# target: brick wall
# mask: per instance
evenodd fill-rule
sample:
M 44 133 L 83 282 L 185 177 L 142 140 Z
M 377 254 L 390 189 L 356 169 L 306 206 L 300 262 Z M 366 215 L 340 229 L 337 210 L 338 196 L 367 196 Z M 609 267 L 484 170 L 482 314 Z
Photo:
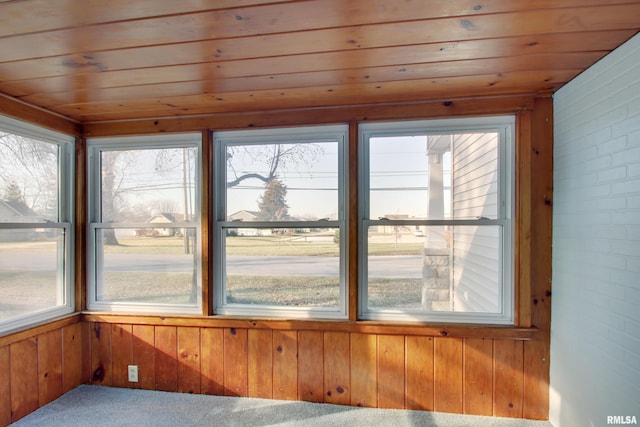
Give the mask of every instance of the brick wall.
M 556 426 L 606 426 L 608 415 L 634 415 L 640 421 L 640 34 L 636 36 L 557 92 L 554 97 L 554 139 L 553 295 L 551 333 L 551 356 L 550 421 Z

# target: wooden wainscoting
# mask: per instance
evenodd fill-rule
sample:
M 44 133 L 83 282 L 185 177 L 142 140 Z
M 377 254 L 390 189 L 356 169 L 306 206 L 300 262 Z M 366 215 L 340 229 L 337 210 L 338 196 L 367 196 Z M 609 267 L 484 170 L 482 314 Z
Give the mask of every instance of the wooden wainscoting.
M 529 369 L 525 364 L 526 346 L 538 339 L 506 338 L 412 335 L 343 331 L 328 327 L 324 330 L 314 328 L 310 330 L 261 327 L 216 327 L 157 324 L 140 324 L 88 321 L 91 361 L 91 383 L 100 385 L 180 392 L 310 401 L 356 406 L 416 409 L 447 412 L 512 417 L 546 418 L 545 408 L 524 407 L 547 401 L 542 396 L 524 395 L 543 391 L 525 385 Z M 127 380 L 127 365 L 139 366 L 139 382 L 133 384 Z
M 89 365 L 83 361 L 83 354 L 88 352 L 88 334 L 90 325 L 79 322 L 79 315 L 49 324 L 43 327 L 6 337 L 0 338 L 0 427 L 14 422 L 81 384 L 88 382 Z

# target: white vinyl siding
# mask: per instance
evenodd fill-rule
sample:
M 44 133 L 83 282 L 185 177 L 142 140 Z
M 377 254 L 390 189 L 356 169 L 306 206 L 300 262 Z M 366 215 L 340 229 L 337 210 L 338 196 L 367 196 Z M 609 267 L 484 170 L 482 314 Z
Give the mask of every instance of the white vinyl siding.
M 494 313 L 499 310 L 500 264 L 500 227 L 489 227 L 467 226 L 465 227 L 453 227 L 451 231 L 452 251 L 452 271 L 453 311 L 480 312 Z M 471 133 L 453 136 L 452 169 L 454 173 L 452 177 L 452 206 L 453 218 L 462 219 L 496 218 L 498 213 L 499 184 L 498 175 L 498 133 Z
M 489 227 L 468 226 L 466 227 L 454 227 L 452 232 L 453 296 L 453 310 L 464 312 L 495 313 L 499 311 L 500 305 L 500 250 L 499 246 L 500 238 L 500 229 L 496 227 Z
M 472 134 L 454 135 L 453 148 L 453 168 L 455 172 L 452 181 L 453 218 L 457 219 L 486 217 L 493 219 L 497 217 L 498 207 L 498 133 L 473 133 Z

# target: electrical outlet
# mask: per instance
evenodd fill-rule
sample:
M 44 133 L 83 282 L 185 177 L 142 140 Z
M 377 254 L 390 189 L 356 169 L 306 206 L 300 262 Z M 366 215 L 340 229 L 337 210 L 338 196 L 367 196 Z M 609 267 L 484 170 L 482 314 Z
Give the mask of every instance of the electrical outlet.
M 128 381 L 131 382 L 138 382 L 138 366 L 136 365 L 128 365 Z

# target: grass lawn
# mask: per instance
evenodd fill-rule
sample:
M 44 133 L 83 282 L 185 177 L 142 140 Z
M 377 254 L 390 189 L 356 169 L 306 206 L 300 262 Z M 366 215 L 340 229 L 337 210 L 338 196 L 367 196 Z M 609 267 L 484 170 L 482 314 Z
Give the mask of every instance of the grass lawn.
M 228 303 L 235 303 L 268 305 L 319 307 L 337 307 L 339 297 L 339 283 L 337 277 L 321 276 L 263 276 L 233 275 L 227 277 L 228 297 Z M 420 307 L 422 279 L 379 279 L 369 284 L 369 306 L 381 308 L 395 308 Z
M 314 234 L 296 234 L 298 235 L 274 236 L 248 236 L 240 237 L 230 236 L 226 238 L 227 255 L 298 256 L 339 256 L 339 245 L 330 241 L 313 241 Z M 183 237 L 118 237 L 119 245 L 105 245 L 104 250 L 106 254 L 185 254 L 185 243 Z M 423 246 L 421 242 L 383 243 L 371 242 L 368 249 L 370 255 L 420 255 Z M 54 242 L 28 242 L 19 245 L 0 243 L 0 251 L 23 252 L 53 252 L 57 249 Z
M 0 319 L 26 314 L 43 309 L 56 306 L 57 282 L 56 273 L 51 271 L 0 271 Z
M 227 255 L 242 255 L 249 256 L 253 255 L 268 256 L 339 256 L 339 244 L 324 241 L 320 242 L 312 240 L 313 235 L 299 235 L 273 236 L 246 236 L 240 237 L 230 236 L 226 237 L 226 245 Z M 122 254 L 134 254 L 138 253 L 153 254 L 179 254 L 184 253 L 184 239 L 177 237 L 118 237 L 119 245 L 105 245 L 105 253 Z M 369 254 L 373 256 L 380 255 L 417 255 L 421 253 L 422 243 L 415 243 L 370 243 L 369 248 Z
M 297 236 L 227 237 L 226 241 L 227 255 L 293 256 L 339 256 L 339 245 L 332 242 L 317 242 L 307 239 L 306 241 L 304 235 Z M 423 243 L 369 243 L 369 252 L 370 256 L 393 255 L 419 255 L 423 247 Z
M 119 245 L 105 245 L 104 250 L 106 254 L 185 254 L 185 245 L 184 238 L 180 237 L 118 237 Z
M 98 298 L 103 301 L 116 302 L 124 301 L 149 303 L 186 304 L 194 302 L 193 296 L 192 275 L 183 273 L 130 272 L 110 272 L 104 274 L 104 293 Z

